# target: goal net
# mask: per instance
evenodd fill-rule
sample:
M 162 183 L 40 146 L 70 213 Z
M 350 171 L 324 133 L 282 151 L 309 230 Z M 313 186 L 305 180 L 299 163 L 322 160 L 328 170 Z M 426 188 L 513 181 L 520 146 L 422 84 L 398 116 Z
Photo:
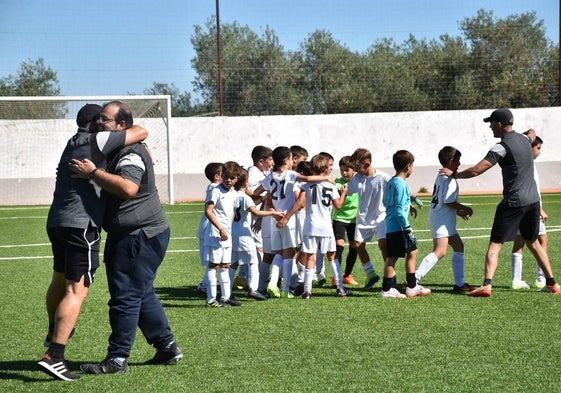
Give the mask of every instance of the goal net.
M 77 132 L 76 116 L 80 108 L 87 103 L 102 104 L 115 100 L 127 103 L 131 108 L 135 124 L 142 126 L 150 132 L 146 141 L 155 163 L 154 167 L 157 186 L 162 203 L 173 204 L 173 184 L 170 151 L 170 120 L 171 116 L 170 97 L 166 96 L 117 96 L 51 97 L 0 97 L 0 136 L 2 143 L 0 150 L 0 205 L 25 205 L 48 204 L 52 202 L 57 166 L 62 152 L 69 138 Z

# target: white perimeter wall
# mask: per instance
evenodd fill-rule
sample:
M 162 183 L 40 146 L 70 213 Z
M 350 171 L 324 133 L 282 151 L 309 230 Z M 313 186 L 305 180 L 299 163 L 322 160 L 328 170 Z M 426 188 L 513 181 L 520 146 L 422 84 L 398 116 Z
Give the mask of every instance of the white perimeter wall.
M 393 174 L 391 159 L 397 149 L 407 149 L 415 155 L 416 170 L 408 181 L 413 193 L 424 187 L 431 191 L 435 173 L 439 166 L 437 156 L 439 150 L 446 145 L 452 145 L 462 151 L 462 168 L 478 162 L 495 142 L 488 124 L 482 121 L 493 109 L 484 110 L 383 113 L 336 115 L 244 117 L 219 117 L 171 118 L 172 163 L 176 200 L 202 200 L 207 181 L 202 173 L 207 162 L 234 160 L 247 167 L 252 164 L 250 154 L 253 147 L 259 144 L 273 148 L 280 145 L 302 145 L 313 155 L 323 150 L 331 153 L 337 161 L 343 156 L 351 154 L 358 146 L 372 150 L 374 166 Z M 50 203 L 57 163 L 66 141 L 75 131 L 74 122 L 69 120 L 55 120 L 69 123 L 69 127 L 47 127 L 48 132 L 42 130 L 39 135 L 23 135 L 17 121 L 0 120 L 0 136 L 4 145 L 0 151 L 0 204 L 37 204 Z M 514 129 L 522 132 L 531 127 L 544 139 L 542 153 L 536 162 L 539 170 L 542 190 L 561 190 L 561 134 L 558 129 L 561 122 L 561 107 L 520 109 L 514 110 Z M 500 168 L 496 167 L 477 178 L 460 181 L 461 192 L 498 192 L 502 190 Z M 28 192 L 30 181 L 46 183 L 48 188 L 39 192 Z M 157 173 L 165 173 L 165 165 L 157 165 Z M 12 196 L 24 193 L 25 197 L 19 197 L 14 201 Z M 31 185 L 31 190 L 40 189 Z M 137 122 L 142 126 L 142 118 Z

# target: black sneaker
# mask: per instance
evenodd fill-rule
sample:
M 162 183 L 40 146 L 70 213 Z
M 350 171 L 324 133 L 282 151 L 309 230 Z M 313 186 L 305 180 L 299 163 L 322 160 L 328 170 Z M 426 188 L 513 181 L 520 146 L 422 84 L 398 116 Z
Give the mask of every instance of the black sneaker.
M 48 333 L 42 345 L 48 348 L 50 345 L 52 340 L 53 332 L 48 332 Z M 70 339 L 74 334 L 75 332 L 75 328 L 73 328 L 69 336 Z
M 42 359 L 42 360 L 37 363 L 41 370 L 55 378 L 66 381 L 71 381 L 79 379 L 80 377 L 79 375 L 73 374 L 70 371 L 64 359 L 53 359 L 46 354 Z
M 235 297 L 229 297 L 231 298 L 221 302 L 223 304 L 228 304 L 228 305 L 236 307 L 237 306 L 242 306 L 242 303 Z
M 353 295 L 352 294 L 352 292 L 348 289 L 344 287 L 338 287 L 336 293 L 337 291 L 337 296 L 341 297 L 345 297 Z
M 125 360 L 121 366 L 116 361 L 109 357 L 97 364 L 84 364 L 79 367 L 84 373 L 89 374 L 103 374 L 120 373 L 124 373 L 128 371 L 127 361 Z
M 252 298 L 259 301 L 265 300 L 269 299 L 258 291 L 249 290 L 248 293 L 248 297 Z
M 181 350 L 174 341 L 169 348 L 157 350 L 157 351 L 153 358 L 145 362 L 145 364 L 150 365 L 167 365 L 174 362 L 178 362 L 183 359 L 183 354 Z

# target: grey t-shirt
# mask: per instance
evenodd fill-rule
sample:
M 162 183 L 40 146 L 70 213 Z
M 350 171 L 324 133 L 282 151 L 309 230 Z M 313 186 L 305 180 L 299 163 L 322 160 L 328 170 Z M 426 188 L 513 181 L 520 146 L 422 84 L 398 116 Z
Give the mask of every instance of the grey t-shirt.
M 155 182 L 155 176 L 151 157 L 143 144 L 138 143 L 121 149 L 115 157 L 111 157 L 108 167 L 108 171 L 131 181 L 139 186 L 137 194 L 132 198 L 125 200 L 115 195 L 103 192 L 107 199 L 107 207 L 104 222 L 104 229 L 109 235 L 126 234 L 133 234 L 142 229 L 148 238 L 158 235 L 169 227 L 167 218 L 161 204 Z
M 527 206 L 540 201 L 540 198 L 534 178 L 534 164 L 531 145 L 530 141 L 527 136 L 513 131 L 504 135 L 501 141 L 492 147 L 490 151 L 486 155 L 485 159 L 494 165 L 497 162 L 502 169 L 503 185 L 503 200 L 511 207 L 518 207 Z
M 60 159 L 57 170 L 55 189 L 47 220 L 47 228 L 63 227 L 82 228 L 87 228 L 90 224 L 95 227 L 101 228 L 106 203 L 100 198 L 99 188 L 96 192 L 93 182 L 71 177 L 73 173 L 68 166 L 72 158 L 79 159 L 88 158 L 100 168 L 105 168 L 108 156 L 124 146 L 126 134 L 122 132 L 106 132 L 90 133 L 88 129 L 79 128 L 76 134 L 68 141 Z

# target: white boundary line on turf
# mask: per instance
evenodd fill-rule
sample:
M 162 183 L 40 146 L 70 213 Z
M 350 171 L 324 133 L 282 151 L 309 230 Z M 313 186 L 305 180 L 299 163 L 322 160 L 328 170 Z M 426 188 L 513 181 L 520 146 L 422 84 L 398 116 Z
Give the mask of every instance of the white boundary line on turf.
M 47 256 L 31 256 L 27 257 L 23 256 L 17 257 L 0 257 L 0 261 L 21 260 L 44 259 L 52 259 L 52 255 Z M 35 244 L 13 245 L 0 245 L 0 248 L 7 248 L 28 247 L 45 246 L 49 246 L 51 243 L 37 243 Z M 199 250 L 183 249 L 179 249 L 169 250 L 168 248 L 167 253 L 184 253 L 199 252 Z M 468 236 L 461 236 L 462 240 L 479 239 L 488 238 L 490 234 L 484 234 L 486 235 Z M 548 227 L 548 232 L 561 232 L 561 226 L 555 226 L 553 227 Z M 169 240 L 177 240 L 196 239 L 196 237 L 174 237 Z M 418 239 L 419 242 L 432 242 L 432 239 Z M 490 228 L 479 228 L 484 229 L 490 230 Z M 426 232 L 427 230 L 422 231 Z

